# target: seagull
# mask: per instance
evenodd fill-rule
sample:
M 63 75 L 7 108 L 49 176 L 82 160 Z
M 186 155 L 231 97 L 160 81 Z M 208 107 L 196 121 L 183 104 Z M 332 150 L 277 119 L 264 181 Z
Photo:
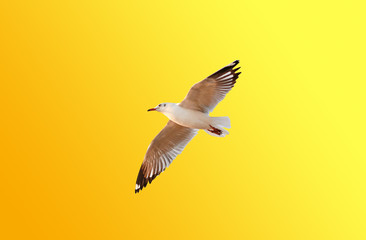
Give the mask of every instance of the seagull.
M 238 77 L 241 72 L 237 72 L 240 68 L 233 68 L 240 62 L 237 60 L 192 86 L 187 95 L 181 103 L 162 103 L 153 108 L 148 109 L 147 111 L 155 111 L 160 112 L 170 119 L 168 123 L 153 140 L 149 146 L 138 174 L 135 189 L 136 194 L 150 183 L 171 164 L 174 159 L 180 154 L 197 133 L 199 129 L 202 129 L 210 135 L 218 137 L 223 137 L 230 133 L 224 128 L 230 128 L 231 126 L 229 117 L 210 117 L 209 114 L 234 86 Z

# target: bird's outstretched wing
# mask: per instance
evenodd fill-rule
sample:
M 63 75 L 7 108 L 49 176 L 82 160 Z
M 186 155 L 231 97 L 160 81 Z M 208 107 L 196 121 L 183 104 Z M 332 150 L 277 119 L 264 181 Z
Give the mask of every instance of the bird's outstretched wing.
M 181 126 L 171 121 L 168 121 L 167 125 L 163 128 L 159 134 L 155 137 L 148 148 L 143 162 L 140 169 L 136 182 L 135 193 L 139 192 L 141 190 L 157 176 L 166 169 L 177 156 L 182 152 L 185 147 L 197 133 L 198 129 L 193 129 Z
M 201 81 L 192 86 L 192 87 L 183 101 L 179 105 L 183 107 L 207 113 L 212 111 L 221 100 L 223 100 L 226 95 L 233 87 L 236 82 L 236 80 L 241 72 L 236 72 L 240 68 L 232 69 L 240 62 L 237 60 L 232 63 L 228 65 Z

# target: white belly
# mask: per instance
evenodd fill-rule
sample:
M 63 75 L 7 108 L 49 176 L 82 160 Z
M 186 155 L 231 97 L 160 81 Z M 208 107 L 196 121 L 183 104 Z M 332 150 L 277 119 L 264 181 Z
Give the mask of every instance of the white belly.
M 198 129 L 207 129 L 211 127 L 209 127 L 210 121 L 210 116 L 202 112 L 188 109 L 184 108 L 178 106 L 178 107 L 174 109 L 174 112 L 168 113 L 164 113 L 169 119 L 180 125 L 191 128 Z

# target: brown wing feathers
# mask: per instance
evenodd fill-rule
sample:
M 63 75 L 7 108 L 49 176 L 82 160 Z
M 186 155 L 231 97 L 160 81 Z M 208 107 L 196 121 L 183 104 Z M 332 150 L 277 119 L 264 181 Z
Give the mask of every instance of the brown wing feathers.
M 196 130 L 181 126 L 171 121 L 170 120 L 164 129 L 156 136 L 150 145 L 145 156 L 145 158 L 141 166 L 136 182 L 135 193 L 139 192 L 141 190 L 146 187 L 147 183 L 151 183 L 155 178 L 167 168 L 176 157 L 177 155 L 181 153 L 190 140 L 197 134 L 197 130 Z
M 230 91 L 236 82 L 240 72 L 236 72 L 241 68 L 233 68 L 240 62 L 237 60 L 226 66 L 209 76 L 203 80 L 193 85 L 185 98 L 180 104 L 180 106 L 194 110 L 205 112 L 205 113 L 212 112 L 215 107 L 220 101 L 224 99 L 225 95 Z

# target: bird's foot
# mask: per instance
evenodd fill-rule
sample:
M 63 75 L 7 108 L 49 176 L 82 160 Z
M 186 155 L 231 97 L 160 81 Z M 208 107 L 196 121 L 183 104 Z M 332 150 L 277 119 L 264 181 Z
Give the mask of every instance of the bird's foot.
M 215 134 L 220 135 L 222 134 L 222 130 L 221 130 L 210 125 L 208 125 L 212 128 L 211 129 L 207 129 L 208 131 Z

